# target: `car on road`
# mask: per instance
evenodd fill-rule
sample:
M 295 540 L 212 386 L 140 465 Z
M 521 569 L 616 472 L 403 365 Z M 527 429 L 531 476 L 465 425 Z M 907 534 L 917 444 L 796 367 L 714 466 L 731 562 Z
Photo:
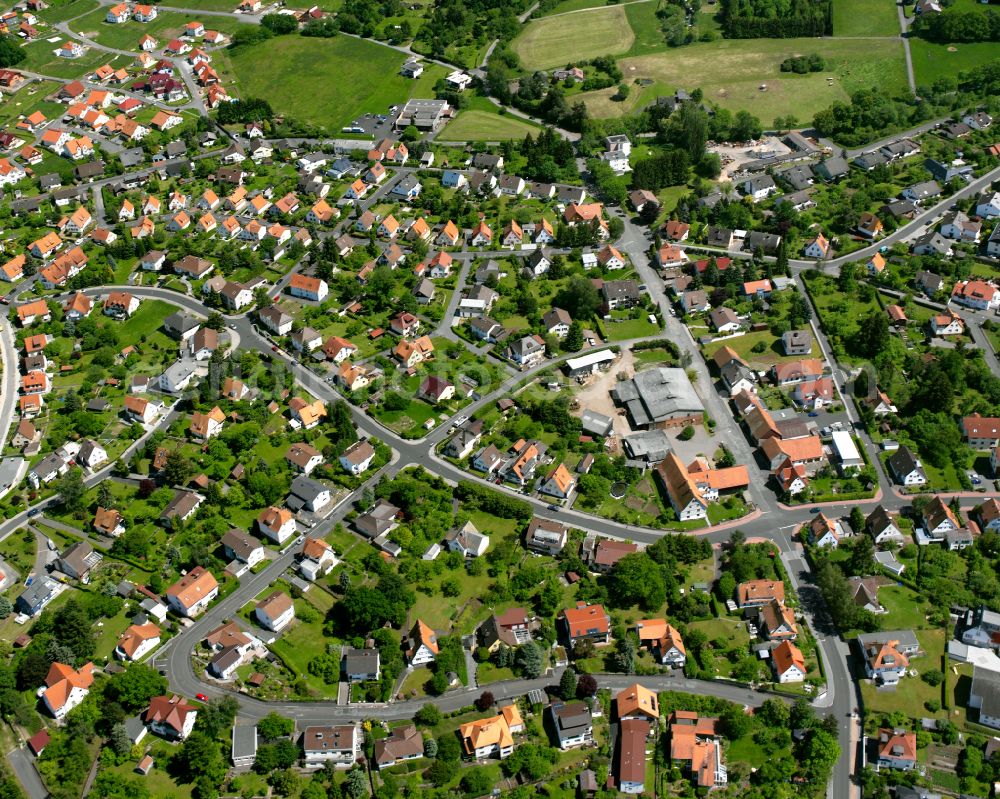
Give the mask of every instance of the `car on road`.
M 197 693 L 196 695 L 196 699 L 200 701 L 205 702 L 209 701 L 207 696 L 205 694 L 201 693 Z
M 812 418 L 816 418 L 819 414 L 815 411 L 812 411 L 808 413 L 808 417 Z
M 276 345 L 272 345 L 271 347 L 271 351 L 273 352 L 277 352 L 278 351 L 278 347 Z
M 32 508 L 34 509 L 30 509 L 27 513 L 27 516 L 30 518 L 38 515 L 41 511 L 39 508 Z
M 821 512 L 821 509 L 818 507 L 812 507 L 809 512 L 812 514 L 817 514 Z

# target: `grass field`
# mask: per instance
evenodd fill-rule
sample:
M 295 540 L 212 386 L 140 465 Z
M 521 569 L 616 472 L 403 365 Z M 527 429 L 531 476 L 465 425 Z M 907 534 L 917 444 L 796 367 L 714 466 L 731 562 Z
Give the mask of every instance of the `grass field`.
M 616 55 L 625 53 L 633 46 L 635 35 L 628 21 L 624 7 L 617 5 L 554 17 L 546 17 L 529 23 L 522 34 L 512 43 L 512 48 L 520 57 L 525 68 L 531 70 L 557 67 L 582 59 L 605 55 Z
M 210 17 L 202 18 L 195 13 L 189 14 L 160 11 L 155 19 L 149 23 L 142 23 L 131 21 L 121 24 L 109 24 L 104 20 L 108 10 L 103 7 L 72 22 L 71 27 L 73 31 L 105 46 L 115 48 L 139 52 L 138 42 L 145 33 L 157 39 L 162 47 L 172 39 L 180 36 L 186 23 L 192 21 L 201 21 L 207 29 L 218 30 L 229 35 L 243 23 L 234 18 Z
M 877 40 L 811 39 L 758 39 L 754 40 L 720 40 L 667 50 L 656 54 L 624 58 L 619 62 L 626 81 L 647 80 L 652 82 L 641 90 L 634 90 L 624 103 L 611 102 L 614 88 L 577 95 L 595 117 L 617 116 L 652 102 L 657 95 L 676 88 L 702 87 L 706 99 L 732 111 L 746 110 L 758 116 L 767 126 L 778 116 L 792 114 L 804 121 L 836 100 L 845 100 L 855 89 L 877 85 L 890 93 L 905 89 L 906 83 L 902 46 L 899 41 L 889 41 L 873 46 Z M 818 53 L 826 59 L 831 69 L 827 72 L 801 75 L 780 72 L 780 63 L 790 55 Z M 768 86 L 765 92 L 759 88 L 764 82 Z
M 47 8 L 37 12 L 38 18 L 50 24 L 67 20 L 87 13 L 97 5 L 93 0 L 65 0 L 61 2 L 52 2 Z
M 833 5 L 833 36 L 898 36 L 900 31 L 895 4 L 888 0 L 838 0 Z
M 263 49 L 251 47 L 218 55 L 217 65 L 234 77 L 241 96 L 266 98 L 278 113 L 286 114 L 302 122 L 323 126 L 331 133 L 335 133 L 363 112 L 384 113 L 392 105 L 413 97 L 433 97 L 432 87 L 445 73 L 443 67 L 428 65 L 420 79 L 412 81 L 397 74 L 405 58 L 404 54 L 371 42 L 343 36 L 327 39 L 286 36 L 267 43 L 266 57 L 262 57 Z M 316 79 L 323 75 L 337 75 L 335 80 Z
M 911 38 L 910 45 L 915 79 L 917 86 L 928 86 L 941 77 L 956 77 L 959 72 L 971 70 L 1000 57 L 1000 50 L 996 43 L 988 42 L 948 45 L 931 43 L 919 38 Z
M 565 0 L 542 14 L 543 17 L 552 16 L 583 10 L 603 7 L 609 4 L 604 0 Z M 653 0 L 648 1 L 653 2 Z
M 502 115 L 485 110 L 471 109 L 460 112 L 454 120 L 447 125 L 439 135 L 440 139 L 447 141 L 496 141 L 508 139 L 523 139 L 526 134 L 535 135 L 540 131 L 536 126 L 510 115 Z
M 68 59 L 55 55 L 55 50 L 61 45 L 62 41 L 55 43 L 40 40 L 27 45 L 23 48 L 28 57 L 18 65 L 20 69 L 37 72 L 51 77 L 71 79 L 80 77 L 107 62 L 115 68 L 129 65 L 130 59 L 124 56 L 114 56 L 108 52 L 90 48 L 80 58 Z

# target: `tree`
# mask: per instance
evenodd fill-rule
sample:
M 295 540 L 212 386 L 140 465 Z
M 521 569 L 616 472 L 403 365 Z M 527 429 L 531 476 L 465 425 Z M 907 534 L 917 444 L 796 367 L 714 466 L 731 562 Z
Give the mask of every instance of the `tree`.
M 5 597 L 0 596 L 0 619 L 5 619 L 9 617 L 13 609 L 12 603 Z
M 625 556 L 617 561 L 612 568 L 609 589 L 612 599 L 618 607 L 630 607 L 635 604 L 648 611 L 658 611 L 666 601 L 666 588 L 660 567 L 644 552 L 636 552 Z
M 137 711 L 146 707 L 152 697 L 163 694 L 168 690 L 168 680 L 154 669 L 146 665 L 132 663 L 128 669 L 111 677 L 105 690 L 105 698 L 117 702 L 128 711 Z
M 581 674 L 578 679 L 576 689 L 576 694 L 578 698 L 584 699 L 596 695 L 597 689 L 596 679 L 591 674 Z
M 576 672 L 571 668 L 566 668 L 561 675 L 559 686 L 559 694 L 564 700 L 568 701 L 576 696 L 576 692 L 578 683 Z
M 468 795 L 475 796 L 481 796 L 489 793 L 494 784 L 494 779 L 492 774 L 492 770 L 486 767 L 479 767 L 466 770 L 461 781 L 461 787 Z
M 591 280 L 581 275 L 573 275 L 565 286 L 555 295 L 554 304 L 558 307 L 565 309 L 574 320 L 583 320 L 592 318 L 601 306 L 601 297 Z
M 10 36 L 5 35 L 0 37 L 0 68 L 5 68 L 14 66 L 24 60 L 27 56 L 26 52 L 22 49 L 14 38 Z
M 430 703 L 426 703 L 415 714 L 414 719 L 417 723 L 425 726 L 432 727 L 440 723 L 442 716 L 440 710 L 434 705 Z
M 541 650 L 534 641 L 529 641 L 518 649 L 515 662 L 526 678 L 533 679 L 541 675 L 543 667 L 543 659 Z
M 69 511 L 74 513 L 83 511 L 86 488 L 83 482 L 82 470 L 78 468 L 72 468 L 61 478 L 56 482 L 56 489 L 63 506 Z
M 301 781 L 297 773 L 288 768 L 272 772 L 268 778 L 268 784 L 273 788 L 275 793 L 282 796 L 291 796 L 295 794 Z
M 289 15 L 273 13 L 267 13 L 261 19 L 261 24 L 267 28 L 276 35 L 290 34 L 298 29 L 298 22 L 294 15 Z
M 475 704 L 476 708 L 482 712 L 487 710 L 495 704 L 495 698 L 492 692 L 488 691 L 485 691 L 476 699 Z
M 865 518 L 864 513 L 859 506 L 854 506 L 851 510 L 849 518 L 850 524 L 854 533 L 859 535 L 865 531 Z
M 940 685 L 944 678 L 943 672 L 939 669 L 935 668 L 931 668 L 923 671 L 921 675 L 922 680 L 932 687 L 936 687 Z
M 873 358 L 883 352 L 888 345 L 891 336 L 887 316 L 882 310 L 876 308 L 862 320 L 854 337 L 854 347 L 859 354 L 868 358 Z
M 563 348 L 569 352 L 577 352 L 581 350 L 584 343 L 582 326 L 579 321 L 574 319 L 569 328 L 563 343 Z
M 126 727 L 124 723 L 117 723 L 112 728 L 109 740 L 110 745 L 113 750 L 118 756 L 123 757 L 130 753 L 132 745 L 131 740 Z
M 225 731 L 229 730 L 232 726 L 239 709 L 239 702 L 233 696 L 225 696 L 218 699 L 211 699 L 199 712 L 197 718 L 198 727 L 212 738 L 218 737 Z
M 438 752 L 438 745 L 436 739 L 429 737 L 424 740 L 424 756 L 428 758 L 433 758 L 437 756 Z
M 290 736 L 294 731 L 294 721 L 280 715 L 275 712 L 271 712 L 259 721 L 257 726 L 258 732 L 265 741 L 270 742 L 280 738 Z
M 346 788 L 348 795 L 354 799 L 360 799 L 368 794 L 368 781 L 363 770 L 359 767 L 355 767 L 348 771 L 346 781 Z
M 871 537 L 867 535 L 859 535 L 854 541 L 849 565 L 849 569 L 853 575 L 862 576 L 867 576 L 875 573 L 876 567 L 874 554 L 874 545 Z
M 164 482 L 168 485 L 186 485 L 194 473 L 195 469 L 194 465 L 178 448 L 168 453 L 163 471 L 163 476 Z
M 223 759 L 219 742 L 213 739 L 202 731 L 197 730 L 192 732 L 175 756 L 175 763 L 189 781 L 193 782 L 200 779 L 204 779 L 217 788 L 222 782 L 228 769 L 226 763 Z

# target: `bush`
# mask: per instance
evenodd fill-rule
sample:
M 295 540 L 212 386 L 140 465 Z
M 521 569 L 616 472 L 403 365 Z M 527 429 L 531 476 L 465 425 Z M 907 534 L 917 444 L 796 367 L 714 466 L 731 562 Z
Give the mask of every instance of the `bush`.
M 294 15 L 286 14 L 269 13 L 264 15 L 261 20 L 261 25 L 265 27 L 275 35 L 282 35 L 289 34 L 297 30 L 298 23 Z
M 939 669 L 934 668 L 923 672 L 921 675 L 921 679 L 929 685 L 935 687 L 941 684 L 944 678 L 943 672 Z
M 678 434 L 678 439 L 682 441 L 687 441 L 693 438 L 695 434 L 695 430 L 693 426 L 687 424 L 683 429 L 679 435 Z

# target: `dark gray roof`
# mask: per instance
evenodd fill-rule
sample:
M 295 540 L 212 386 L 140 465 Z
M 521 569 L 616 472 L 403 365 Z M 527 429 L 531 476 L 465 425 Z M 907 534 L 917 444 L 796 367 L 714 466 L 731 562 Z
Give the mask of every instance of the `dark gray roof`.
M 980 710 L 982 714 L 995 717 L 1000 716 L 1000 672 L 975 666 L 970 694 L 982 699 Z

